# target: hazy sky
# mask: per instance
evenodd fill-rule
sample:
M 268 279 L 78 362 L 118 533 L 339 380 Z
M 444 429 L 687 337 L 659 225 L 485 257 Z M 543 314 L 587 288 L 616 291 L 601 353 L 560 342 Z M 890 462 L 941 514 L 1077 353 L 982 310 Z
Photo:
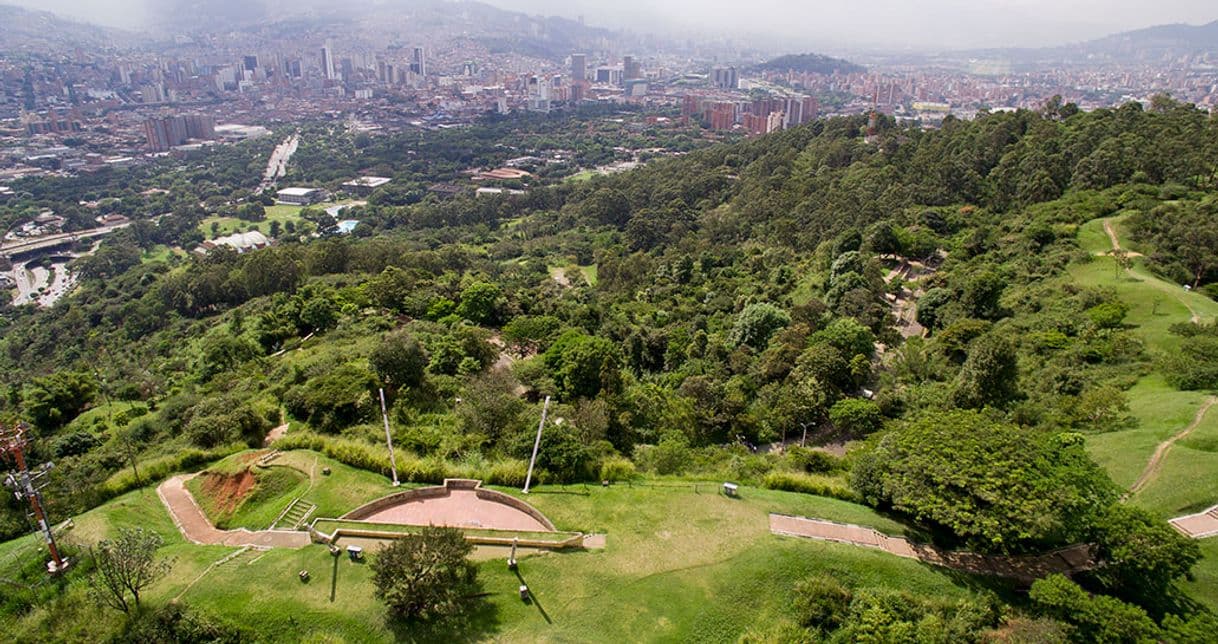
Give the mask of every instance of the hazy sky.
M 1173 22 L 1203 23 L 1218 19 L 1218 5 L 1212 0 L 840 0 L 829 2 L 816 0 L 485 0 L 496 6 L 538 14 L 584 17 L 589 25 L 630 28 L 641 33 L 696 33 L 704 35 L 771 37 L 783 40 L 785 46 L 834 49 L 871 48 L 875 46 L 933 48 L 1054 45 L 1088 39 L 1120 31 Z M 145 3 L 158 0 L 0 0 L 73 16 L 108 25 L 130 27 L 143 23 Z
M 768 34 L 841 47 L 873 45 L 935 47 L 1039 46 L 1086 40 L 1120 31 L 1173 22 L 1205 23 L 1218 19 L 1218 3 L 1210 0 L 835 0 L 828 2 L 820 0 L 488 0 L 492 5 L 535 13 L 571 16 L 583 15 L 588 23 L 618 27 L 629 26 L 643 32 L 661 29 L 696 29 L 704 32 Z

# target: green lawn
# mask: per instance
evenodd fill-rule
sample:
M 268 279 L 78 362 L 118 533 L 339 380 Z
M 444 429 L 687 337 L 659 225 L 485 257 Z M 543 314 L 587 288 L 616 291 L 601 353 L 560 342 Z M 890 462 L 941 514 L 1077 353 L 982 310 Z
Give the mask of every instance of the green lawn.
M 248 231 L 252 226 L 269 236 L 270 223 L 277 220 L 282 226 L 289 221 L 301 222 L 300 213 L 303 208 L 299 206 L 278 204 L 266 208 L 266 219 L 260 222 L 250 222 L 233 217 L 213 216 L 205 218 L 197 228 L 209 239 L 219 236 L 224 236 L 237 231 Z M 327 202 L 315 206 L 324 209 L 336 205 Z M 213 235 L 211 228 L 213 223 L 218 224 L 218 235 Z
M 1201 602 L 1212 611 L 1218 611 L 1218 537 L 1212 537 L 1198 541 L 1204 557 L 1193 569 L 1193 580 L 1183 584 L 1191 597 Z
M 142 262 L 147 263 L 156 261 L 167 262 L 174 256 L 181 252 L 163 244 L 158 244 L 143 252 L 141 258 Z
M 573 269 L 577 269 L 582 275 L 586 283 L 591 286 L 596 286 L 598 278 L 598 268 L 597 264 L 587 265 L 565 264 L 567 265 L 554 265 L 548 266 L 548 270 L 551 276 L 557 281 L 561 278 L 566 276 L 567 272 Z M 571 283 L 572 286 L 578 286 L 578 284 Z
M 1140 257 L 1132 260 L 1132 276 L 1118 270 L 1114 258 L 1096 256 L 1089 262 L 1070 266 L 1068 278 L 1076 283 L 1113 289 L 1130 310 L 1125 321 L 1143 341 L 1152 355 L 1160 355 L 1177 350 L 1181 339 L 1168 331 L 1172 325 L 1189 321 L 1195 314 L 1205 322 L 1218 318 L 1218 303 L 1198 294 L 1186 291 L 1151 274 Z M 1186 428 L 1208 396 L 1205 392 L 1181 392 L 1169 386 L 1161 375 L 1153 374 L 1142 379 L 1127 392 L 1131 411 L 1138 422 L 1134 429 L 1089 436 L 1088 451 L 1110 474 L 1119 485 L 1129 487 L 1146 467 L 1157 445 Z M 1190 439 L 1173 447 L 1163 461 L 1158 477 L 1133 499 L 1135 503 L 1165 518 L 1218 503 L 1218 414 L 1212 411 Z M 1111 250 L 1111 242 L 1103 228 L 1103 220 L 1094 220 L 1080 227 L 1079 244 L 1092 255 Z M 1120 216 L 1112 220 L 1123 248 L 1132 248 L 1122 232 Z
M 821 570 L 858 584 L 895 586 L 925 595 L 956 597 L 968 594 L 959 579 L 918 563 L 867 549 L 770 536 L 766 513 L 776 511 L 827 516 L 899 532 L 901 527 L 859 505 L 789 493 L 746 488 L 738 501 L 715 494 L 713 485 L 692 483 L 633 487 L 539 488 L 527 499 L 564 529 L 607 532 L 606 550 L 529 555 L 521 560 L 519 579 L 497 558 L 479 564 L 488 604 L 460 625 L 460 632 L 428 631 L 396 634 L 385 626 L 382 609 L 372 596 L 369 565 L 331 558 L 321 545 L 298 551 L 273 551 L 250 563 L 220 567 L 183 599 L 255 627 L 263 636 L 296 639 L 308 634 L 337 636 L 349 641 L 388 641 L 396 636 L 424 639 L 493 639 L 512 642 L 555 641 L 634 641 L 642 632 L 664 640 L 734 641 L 748 629 L 786 619 L 792 582 Z M 516 591 L 523 578 L 539 601 L 531 606 L 519 601 Z M 309 569 L 314 579 L 307 585 L 296 580 L 298 570 Z
M 595 170 L 584 170 L 566 178 L 565 182 L 580 182 L 587 181 L 600 174 L 600 172 Z
M 1168 385 L 1161 375 L 1153 374 L 1140 380 L 1127 393 L 1131 413 L 1137 421 L 1137 426 L 1127 430 L 1091 435 L 1087 439 L 1087 448 L 1092 458 L 1105 468 L 1116 483 L 1126 488 L 1133 484 L 1149 461 L 1157 445 L 1187 427 L 1192 421 L 1198 409 L 1207 396 L 1199 392 L 1181 392 Z M 1218 419 L 1218 409 L 1211 411 L 1212 417 Z
M 1201 510 L 1218 503 L 1218 407 L 1212 407 L 1191 434 L 1172 446 L 1162 461 L 1158 476 L 1134 497 L 1134 503 L 1157 515 L 1168 518 Z M 1193 422 L 1191 417 L 1182 427 Z

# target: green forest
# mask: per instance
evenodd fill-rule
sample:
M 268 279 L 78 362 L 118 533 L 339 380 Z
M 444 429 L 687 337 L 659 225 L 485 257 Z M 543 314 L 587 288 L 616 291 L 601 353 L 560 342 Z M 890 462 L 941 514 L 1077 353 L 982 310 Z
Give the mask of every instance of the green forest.
M 639 131 L 640 143 L 682 152 L 621 174 L 563 182 L 576 169 L 619 159 L 603 134 L 575 122 L 535 126 L 529 149 L 579 148 L 572 166 L 538 178 L 523 195 L 443 198 L 424 194 L 429 183 L 455 180 L 463 167 L 498 164 L 516 151 L 496 147 L 521 133 L 499 121 L 463 132 L 354 137 L 323 124 L 310 125 L 288 180 L 329 188 L 359 172 L 396 178 L 345 215 L 361 221 L 354 236 L 331 235 L 321 212 L 301 213 L 315 224 L 283 232 L 270 249 L 149 257 L 157 245 L 193 247 L 202 218 L 250 201 L 269 143 L 241 145 L 184 168 L 152 169 L 120 181 L 37 180 L 14 186 L 32 208 L 55 192 L 114 200 L 137 222 L 80 263 L 81 287 L 50 309 L 6 308 L 0 329 L 4 416 L 32 426 L 33 456 L 57 465 L 44 496 L 55 519 L 80 514 L 164 478 L 261 444 L 272 427 L 291 426 L 276 448 L 313 450 L 351 468 L 388 474 L 378 390 L 387 395 L 398 477 L 417 484 L 464 476 L 503 486 L 522 486 L 543 402 L 553 398 L 537 464 L 546 485 L 631 481 L 725 481 L 867 507 L 937 546 L 1001 555 L 1038 554 L 1081 543 L 1093 544 L 1097 566 L 1072 577 L 1046 576 L 1025 593 L 996 586 L 951 599 L 863 576 L 812 574 L 788 586 L 795 597 L 777 631 L 750 630 L 756 641 L 981 641 L 1005 632 L 1011 641 L 1205 642 L 1218 628 L 1218 548 L 1177 534 L 1165 519 L 1218 504 L 1212 482 L 1126 494 L 1157 441 L 1133 444 L 1155 419 L 1142 404 L 1181 404 L 1168 412 L 1191 418 L 1202 395 L 1218 385 L 1218 118 L 1161 97 L 1152 103 L 1086 112 L 1057 100 L 1041 110 L 988 114 L 928 131 L 883 119 L 875 142 L 865 140 L 866 116 L 823 120 L 756 139 L 711 145 L 684 131 Z M 45 590 L 4 596 L 0 618 L 21 624 L 20 637 L 44 637 L 50 616 L 71 611 Z M 1218 432 L 1206 424 L 1187 443 L 1196 459 L 1162 468 L 1193 467 L 1191 481 L 1218 480 Z M 8 494 L 0 504 L 0 541 L 30 532 L 25 506 Z

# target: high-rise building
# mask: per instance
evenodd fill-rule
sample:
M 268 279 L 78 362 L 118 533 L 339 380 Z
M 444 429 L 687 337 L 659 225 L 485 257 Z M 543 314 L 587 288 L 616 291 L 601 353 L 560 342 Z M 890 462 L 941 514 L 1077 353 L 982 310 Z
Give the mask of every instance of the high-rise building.
M 149 148 L 153 151 L 167 151 L 172 147 L 184 144 L 189 139 L 215 139 L 215 120 L 213 116 L 197 115 L 178 116 L 148 119 L 144 123 L 145 136 Z
M 573 82 L 578 82 L 586 80 L 587 76 L 586 63 L 586 54 L 574 53 L 571 56 L 571 76 Z
M 622 80 L 625 81 L 642 78 L 641 65 L 633 56 L 624 56 L 623 61 L 623 73 Z
M 259 66 L 259 61 L 257 55 L 248 55 L 243 57 L 243 64 L 245 71 L 255 71 Z
M 736 67 L 729 67 L 725 68 L 714 68 L 712 78 L 714 86 L 719 89 L 737 89 L 739 86 L 738 73 Z
M 424 47 L 415 47 L 413 50 L 413 59 L 409 70 L 424 78 L 427 74 Z
M 328 41 L 320 50 L 322 72 L 325 79 L 329 80 L 333 80 L 336 75 L 332 49 Z

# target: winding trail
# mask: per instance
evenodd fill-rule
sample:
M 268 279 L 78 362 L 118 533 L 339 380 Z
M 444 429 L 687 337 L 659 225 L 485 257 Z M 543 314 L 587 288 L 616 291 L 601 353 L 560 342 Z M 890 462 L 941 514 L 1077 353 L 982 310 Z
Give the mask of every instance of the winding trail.
M 259 548 L 275 547 L 302 548 L 312 543 L 309 534 L 301 531 L 269 530 L 253 531 L 243 528 L 235 530 L 220 530 L 211 523 L 185 486 L 185 482 L 194 475 L 178 475 L 164 481 L 157 488 L 158 495 L 184 538 L 193 543 L 203 545 L 247 546 Z
M 1192 422 L 1182 430 L 1158 445 L 1155 450 L 1150 460 L 1136 481 L 1132 484 L 1126 497 L 1136 494 L 1143 489 L 1156 478 L 1161 468 L 1162 462 L 1167 453 L 1175 443 L 1191 434 L 1200 424 L 1209 410 L 1218 402 L 1218 398 L 1210 396 L 1198 410 Z
M 1124 269 L 1128 276 L 1154 289 L 1165 292 L 1179 302 L 1189 310 L 1191 317 L 1191 321 L 1195 324 L 1200 324 L 1202 320 L 1200 313 L 1189 303 L 1188 299 L 1180 296 L 1180 288 L 1174 285 L 1152 276 L 1143 276 L 1136 273 L 1130 265 Z M 1119 238 L 1112 224 L 1112 218 L 1106 218 L 1102 220 L 1104 230 L 1110 240 L 1113 250 L 1102 255 L 1113 256 L 1123 251 L 1125 257 L 1144 257 L 1141 253 L 1126 250 L 1120 244 Z

